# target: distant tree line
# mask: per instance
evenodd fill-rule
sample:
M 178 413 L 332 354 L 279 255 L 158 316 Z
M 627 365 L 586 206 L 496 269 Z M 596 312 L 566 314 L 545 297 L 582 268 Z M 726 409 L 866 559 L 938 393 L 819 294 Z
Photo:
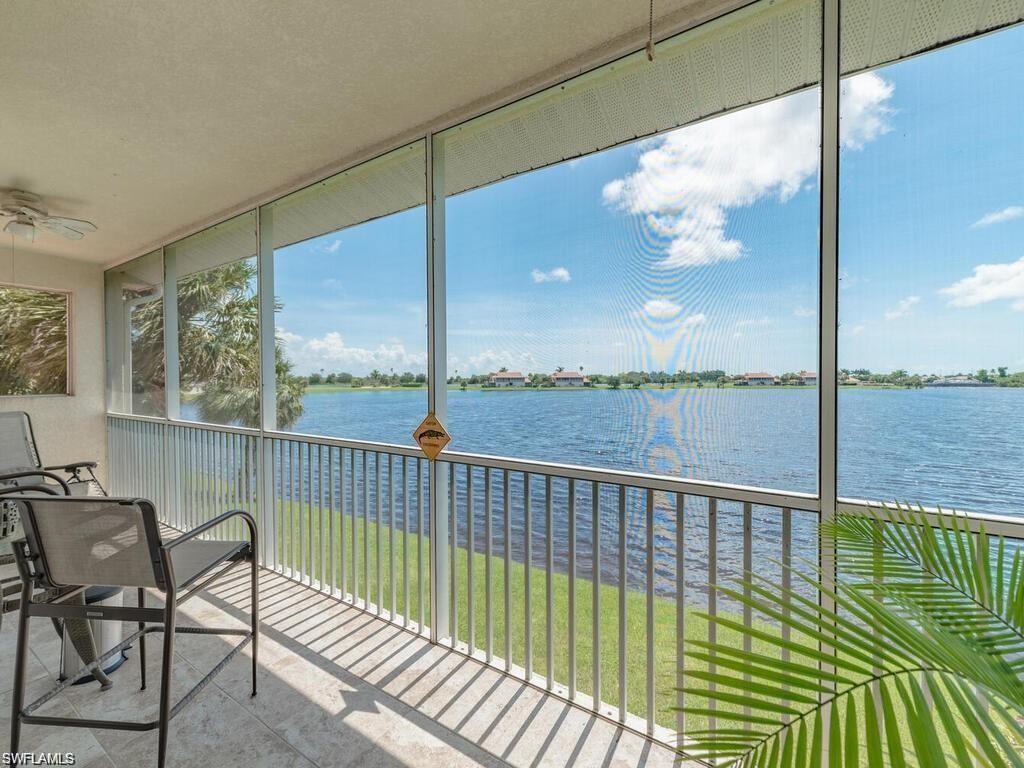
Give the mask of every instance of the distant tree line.
M 417 386 L 426 384 L 426 375 L 422 373 L 415 374 L 411 372 L 395 373 L 393 369 L 388 373 L 384 373 L 377 369 L 375 369 L 365 376 L 357 376 L 348 372 L 331 372 L 327 373 L 323 370 L 311 374 L 304 378 L 309 385 L 344 385 L 356 388 L 363 387 L 382 387 Z
M 934 374 L 912 374 L 901 368 L 888 373 L 874 372 L 865 368 L 839 370 L 839 382 L 902 386 L 907 387 L 923 387 L 934 381 L 947 377 Z M 1024 387 L 1024 372 L 1010 373 L 1007 365 L 988 369 L 982 368 L 972 372 L 959 372 L 955 376 L 968 376 L 984 383 L 1010 387 Z

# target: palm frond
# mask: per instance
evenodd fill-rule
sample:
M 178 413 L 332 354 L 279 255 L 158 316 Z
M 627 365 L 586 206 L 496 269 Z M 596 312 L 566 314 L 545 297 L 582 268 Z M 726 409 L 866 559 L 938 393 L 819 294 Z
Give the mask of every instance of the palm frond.
M 688 642 L 684 716 L 709 723 L 705 730 L 687 730 L 681 749 L 689 756 L 735 766 L 818 766 L 827 753 L 829 765 L 956 766 L 963 765 L 1022 766 L 1024 693 L 1019 660 L 1024 650 L 1014 604 L 1024 565 L 1008 543 L 971 532 L 957 519 L 933 529 L 924 513 L 894 508 L 888 517 L 842 515 L 819 532 L 835 548 L 840 579 L 832 586 L 813 570 L 789 569 L 793 587 L 785 589 L 752 574 L 735 586 L 715 585 L 718 595 L 764 618 L 753 627 L 729 615 L 698 614 L 701 619 L 720 629 L 718 636 L 739 635 L 750 650 L 705 640 Z M 828 599 L 821 602 L 806 596 L 810 591 Z

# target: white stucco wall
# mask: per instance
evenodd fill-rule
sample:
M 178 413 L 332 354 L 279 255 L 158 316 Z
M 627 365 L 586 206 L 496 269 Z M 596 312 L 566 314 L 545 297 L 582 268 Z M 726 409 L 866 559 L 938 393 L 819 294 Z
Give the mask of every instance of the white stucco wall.
M 100 480 L 106 482 L 105 390 L 104 369 L 103 271 L 102 266 L 36 254 L 11 252 L 9 240 L 0 246 L 0 283 L 72 291 L 71 313 L 72 317 L 71 342 L 73 396 L 0 397 L 0 411 L 25 411 L 30 414 L 43 463 L 49 465 L 78 460 L 96 460 L 100 462 Z

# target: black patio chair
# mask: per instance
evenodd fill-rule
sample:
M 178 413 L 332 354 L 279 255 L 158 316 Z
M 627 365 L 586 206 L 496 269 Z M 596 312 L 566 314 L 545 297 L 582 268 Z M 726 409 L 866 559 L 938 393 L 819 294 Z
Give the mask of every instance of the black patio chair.
M 15 497 L 25 537 L 14 543 L 14 553 L 22 585 L 12 701 L 10 752 L 18 753 L 21 724 L 145 731 L 159 729 L 158 767 L 165 767 L 169 723 L 250 641 L 252 645 L 252 696 L 257 693 L 258 601 L 257 530 L 253 517 L 242 510 L 231 510 L 167 542 L 162 539 L 154 506 L 145 499 L 52 496 L 42 495 Z M 146 688 L 144 638 L 148 633 L 164 631 L 158 719 L 145 722 L 44 716 L 35 712 L 59 693 L 134 642 L 139 642 L 141 687 Z M 35 616 L 135 622 L 139 630 L 29 704 L 24 705 L 30 621 Z M 251 568 L 251 627 L 247 629 L 176 626 L 176 610 L 181 604 L 247 561 Z M 171 678 L 175 633 L 234 635 L 244 638 L 198 684 L 171 706 Z M 87 606 L 68 602 L 89 585 L 111 585 L 138 589 L 138 607 Z M 202 540 L 199 536 L 237 516 L 242 518 L 249 531 L 249 541 Z M 146 608 L 145 590 L 154 589 L 164 593 L 164 608 Z M 33 600 L 39 589 L 57 596 Z
M 19 485 L 57 484 L 69 495 L 107 495 L 95 474 L 97 461 L 80 461 L 62 465 L 44 466 L 41 461 L 30 418 L 27 413 L 18 411 L 0 412 L 0 487 Z

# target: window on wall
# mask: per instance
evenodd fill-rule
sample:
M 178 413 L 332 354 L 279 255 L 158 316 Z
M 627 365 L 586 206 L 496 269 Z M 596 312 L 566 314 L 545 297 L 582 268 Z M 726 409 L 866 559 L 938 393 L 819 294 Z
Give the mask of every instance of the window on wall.
M 840 194 L 839 489 L 842 496 L 875 500 L 896 500 L 970 511 L 1017 513 L 1024 505 L 1024 492 L 1019 481 L 1024 425 L 1024 147 L 1020 140 L 1020 117 L 1024 112 L 1024 28 L 1018 26 L 866 71 L 843 79 Z M 846 68 L 885 62 L 862 58 L 872 49 L 858 33 L 864 27 L 855 17 L 841 43 Z M 891 14 L 913 14 L 913 3 L 892 3 Z M 888 50 L 891 60 L 915 51 Z
M 108 383 L 108 406 L 111 411 L 161 417 L 166 414 L 165 391 L 166 387 L 164 337 L 163 266 L 161 253 L 156 251 L 109 270 L 105 273 Z
M 816 490 L 818 224 L 820 21 L 816 2 L 760 3 L 660 45 L 653 64 L 640 54 L 443 134 L 447 272 L 449 423 L 454 449 L 811 492 Z
M 15 286 L 0 285 L 0 396 L 39 395 L 62 395 L 71 393 L 69 366 L 69 345 L 70 297 L 68 293 Z
M 181 418 L 211 423 L 257 427 L 260 419 L 260 365 L 255 213 L 248 212 L 165 248 L 166 273 L 176 275 L 176 292 L 180 398 Z
M 411 443 L 411 433 L 427 412 L 426 363 L 426 278 L 425 159 L 424 142 L 420 141 L 375 159 L 277 201 L 261 210 L 263 237 L 273 243 L 274 290 L 277 309 L 275 321 L 279 362 L 289 367 L 302 393 L 294 408 L 278 411 L 278 429 L 303 433 L 396 443 Z

